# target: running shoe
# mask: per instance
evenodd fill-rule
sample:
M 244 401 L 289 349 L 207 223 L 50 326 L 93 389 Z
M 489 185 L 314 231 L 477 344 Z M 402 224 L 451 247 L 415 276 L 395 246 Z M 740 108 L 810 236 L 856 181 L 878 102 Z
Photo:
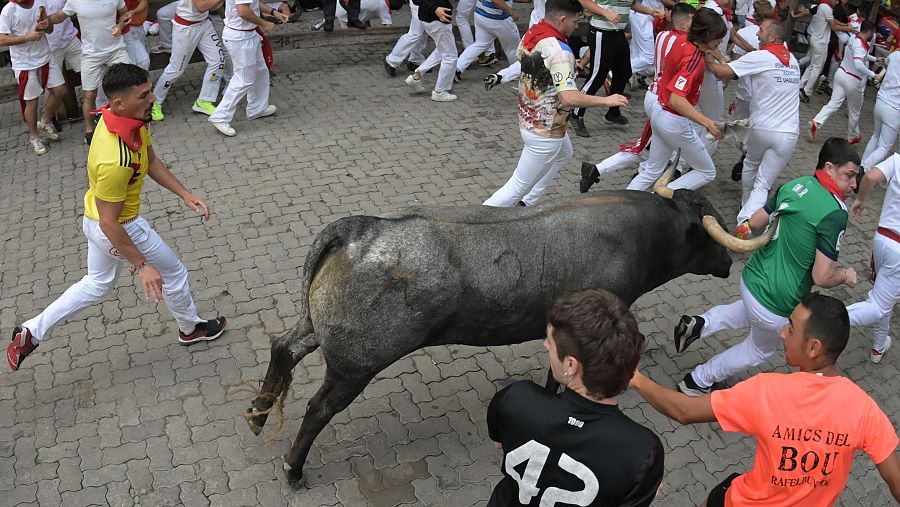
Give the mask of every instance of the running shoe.
M 872 363 L 876 364 L 880 363 L 884 355 L 889 349 L 891 347 L 892 341 L 891 337 L 888 335 L 884 348 L 880 351 L 873 347 L 871 350 L 870 358 Z
M 214 113 L 216 109 L 213 103 L 208 101 L 196 100 L 192 107 L 192 111 L 204 114 L 210 116 Z
M 817 133 L 818 128 L 819 128 L 815 120 L 810 120 L 808 123 L 808 136 L 810 140 L 814 140 Z
M 59 141 L 59 136 L 57 131 L 52 124 L 52 122 L 48 124 L 38 119 L 37 124 L 38 132 L 43 132 L 48 139 L 54 141 Z
M 157 122 L 165 120 L 165 116 L 162 109 L 161 104 L 153 103 L 151 111 L 151 120 Z
M 739 239 L 746 240 L 751 238 L 752 234 L 751 228 L 748 220 L 745 220 L 738 225 L 733 233 L 733 236 Z
M 482 54 L 477 60 L 478 65 L 483 67 L 490 66 L 498 62 L 498 60 L 495 54 Z
M 676 346 L 676 351 L 680 353 L 684 352 L 690 344 L 700 338 L 701 331 L 705 324 L 705 320 L 699 316 L 682 315 L 680 320 L 673 333 Z
M 210 341 L 219 337 L 224 331 L 226 327 L 226 319 L 223 317 L 219 317 L 209 321 L 198 323 L 195 328 L 191 333 L 187 334 L 179 331 L 178 344 L 186 346 L 191 345 L 203 341 Z
M 586 162 L 582 162 L 581 171 L 581 178 L 579 186 L 580 193 L 586 193 L 593 184 L 599 182 L 599 173 L 596 165 Z
M 849 145 L 853 145 L 857 144 L 861 142 L 861 136 L 857 136 L 855 137 L 847 140 Z
M 34 139 L 30 139 L 30 143 L 34 151 L 38 155 L 42 155 L 46 153 L 47 149 L 46 147 L 40 138 L 36 138 Z
M 502 77 L 498 74 L 490 74 L 483 79 L 483 83 L 486 90 L 490 90 L 494 87 L 502 83 Z
M 685 395 L 692 397 L 699 397 L 708 394 L 712 391 L 712 387 L 700 387 L 694 380 L 691 373 L 687 373 L 678 385 L 678 390 Z
M 586 128 L 584 124 L 583 118 L 578 117 L 574 115 L 570 114 L 569 121 L 568 119 L 569 125 L 578 137 L 590 137 L 590 133 Z
M 32 335 L 28 329 L 20 326 L 16 326 L 13 331 L 11 343 L 7 347 L 7 355 L 8 363 L 12 371 L 17 371 L 26 357 L 32 353 L 36 349 L 38 345 L 34 344 L 32 340 Z
M 424 92 L 425 88 L 423 84 L 420 79 L 416 79 L 413 74 L 406 78 L 405 83 L 412 88 L 417 92 Z

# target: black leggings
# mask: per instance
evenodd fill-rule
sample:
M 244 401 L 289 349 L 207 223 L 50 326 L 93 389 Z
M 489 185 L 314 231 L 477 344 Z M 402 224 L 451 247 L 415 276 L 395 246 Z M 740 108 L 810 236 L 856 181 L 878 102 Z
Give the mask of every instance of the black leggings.
M 610 31 L 598 30 L 592 28 L 588 40 L 591 52 L 592 66 L 592 74 L 581 90 L 585 94 L 596 95 L 603 86 L 609 72 L 613 71 L 609 94 L 621 94 L 632 74 L 629 45 L 623 30 Z M 621 115 L 619 107 L 612 107 L 607 114 L 607 118 L 613 118 Z M 584 116 L 585 108 L 575 108 L 573 114 L 580 118 Z

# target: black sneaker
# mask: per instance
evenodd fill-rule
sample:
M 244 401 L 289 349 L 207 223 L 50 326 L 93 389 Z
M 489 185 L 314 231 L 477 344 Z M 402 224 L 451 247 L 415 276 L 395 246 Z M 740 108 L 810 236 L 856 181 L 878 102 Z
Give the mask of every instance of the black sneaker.
M 584 124 L 583 118 L 578 117 L 574 115 L 570 115 L 568 122 L 570 126 L 575 133 L 579 137 L 590 137 L 590 133 L 586 128 Z
M 519 207 L 527 207 L 526 202 L 519 200 L 516 206 Z
M 462 82 L 462 72 L 458 70 L 456 70 L 453 79 L 454 83 L 458 83 Z
M 695 341 L 700 337 L 701 331 L 705 324 L 705 320 L 699 316 L 682 315 L 680 320 L 673 333 L 677 352 L 681 353 L 685 351 L 689 345 Z
M 86 132 L 84 135 L 84 141 L 86 145 L 90 146 L 94 132 L 93 131 L 91 132 Z
M 358 19 L 353 19 L 355 20 L 348 20 L 347 25 L 348 28 L 352 28 L 356 29 L 363 30 L 367 28 L 367 25 Z M 327 27 L 326 30 L 327 32 Z
M 743 155 L 739 161 L 739 162 L 734 165 L 732 169 L 731 175 L 731 179 L 736 182 L 741 181 L 742 177 L 742 171 L 744 160 L 746 155 Z
M 490 74 L 483 79 L 483 83 L 486 90 L 490 90 L 494 87 L 502 83 L 502 77 L 498 74 Z
M 687 373 L 677 387 L 680 392 L 691 397 L 699 397 L 708 394 L 713 390 L 710 386 L 705 388 L 698 385 L 694 380 L 691 373 Z
M 801 102 L 808 103 L 810 102 L 810 99 L 803 89 L 800 89 L 799 93 Z
M 623 126 L 629 123 L 627 118 L 620 114 L 619 115 L 610 117 L 609 115 L 604 116 L 604 120 L 607 124 L 618 125 Z
M 223 317 L 217 317 L 216 319 L 210 320 L 196 325 L 194 331 L 189 334 L 185 334 L 179 331 L 178 343 L 185 346 L 204 341 L 210 341 L 216 339 L 224 332 L 226 325 L 226 319 Z
M 332 32 L 334 29 L 334 21 L 333 19 L 331 20 L 325 20 L 323 27 L 324 31 L 328 32 Z
M 586 193 L 594 183 L 599 182 L 599 173 L 595 165 L 583 161 L 581 168 L 581 178 L 579 186 L 580 193 Z
M 477 64 L 483 67 L 490 66 L 498 62 L 496 55 L 494 54 L 486 55 L 488 54 L 482 54 L 477 60 Z
M 396 75 L 396 68 L 391 65 L 387 60 L 383 60 L 384 67 L 386 71 L 390 77 L 395 77 Z
M 417 68 L 421 65 L 422 62 L 417 62 L 407 61 L 406 65 L 408 70 L 412 72 L 415 72 Z

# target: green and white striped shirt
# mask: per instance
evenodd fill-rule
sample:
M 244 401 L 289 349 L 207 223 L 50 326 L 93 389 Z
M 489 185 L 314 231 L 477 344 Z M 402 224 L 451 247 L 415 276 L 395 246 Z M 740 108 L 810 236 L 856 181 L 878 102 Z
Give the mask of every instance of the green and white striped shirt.
M 593 15 L 590 20 L 590 25 L 594 28 L 602 30 L 624 30 L 628 24 L 630 11 L 633 0 L 593 0 L 597 5 L 618 14 L 620 22 L 616 24 L 612 23 L 603 16 Z

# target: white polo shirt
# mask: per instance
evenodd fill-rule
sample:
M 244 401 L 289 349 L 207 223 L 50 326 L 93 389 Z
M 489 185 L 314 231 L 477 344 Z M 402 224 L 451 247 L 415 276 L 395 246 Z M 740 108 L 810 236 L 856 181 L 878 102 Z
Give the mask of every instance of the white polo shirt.
M 753 92 L 750 97 L 750 116 L 754 129 L 795 134 L 799 133 L 799 85 L 801 73 L 796 58 L 788 52 L 789 62 L 786 66 L 777 56 L 765 49 L 751 52 L 728 64 L 738 77 L 749 79 L 749 89 Z
M 824 3 L 820 3 L 815 14 L 809 24 L 807 30 L 808 35 L 820 43 L 827 44 L 830 38 L 831 30 L 830 21 L 834 19 L 832 7 Z
M 877 101 L 881 101 L 890 105 L 894 108 L 900 110 L 900 51 L 894 51 L 886 58 L 887 69 L 879 90 L 877 97 Z
M 68 0 L 62 10 L 69 17 L 77 15 L 81 30 L 82 50 L 83 55 L 100 55 L 126 47 L 122 36 L 112 36 L 112 30 L 116 27 L 117 12 L 125 7 L 124 0 Z
M 887 188 L 879 221 L 879 226 L 900 233 L 900 173 L 900 154 L 895 153 L 886 160 L 874 165 L 884 173 L 887 181 Z
M 64 21 L 55 25 L 52 33 L 48 33 L 46 37 L 50 47 L 51 51 L 55 51 L 67 47 L 72 40 L 77 37 L 78 33 L 71 19 L 67 17 Z M 67 0 L 45 0 L 46 2 L 48 15 L 61 11 Z
M 239 16 L 237 9 L 237 4 L 244 4 L 249 5 L 252 11 L 259 17 L 260 13 L 259 0 L 226 0 L 225 18 L 224 22 L 227 34 L 223 33 L 223 37 L 232 40 L 237 40 L 248 39 L 259 36 L 255 31 L 257 25 L 245 20 Z
M 35 0 L 33 6 L 27 9 L 13 3 L 8 3 L 0 12 L 0 34 L 15 36 L 24 36 L 33 32 L 36 25 L 40 7 L 46 5 L 44 0 Z M 15 45 L 9 47 L 11 62 L 14 71 L 24 71 L 38 69 L 49 62 L 51 52 L 45 35 L 36 41 Z
M 176 15 L 187 21 L 198 22 L 203 21 L 209 17 L 209 11 L 199 11 L 195 6 L 192 0 L 180 0 L 176 8 Z

